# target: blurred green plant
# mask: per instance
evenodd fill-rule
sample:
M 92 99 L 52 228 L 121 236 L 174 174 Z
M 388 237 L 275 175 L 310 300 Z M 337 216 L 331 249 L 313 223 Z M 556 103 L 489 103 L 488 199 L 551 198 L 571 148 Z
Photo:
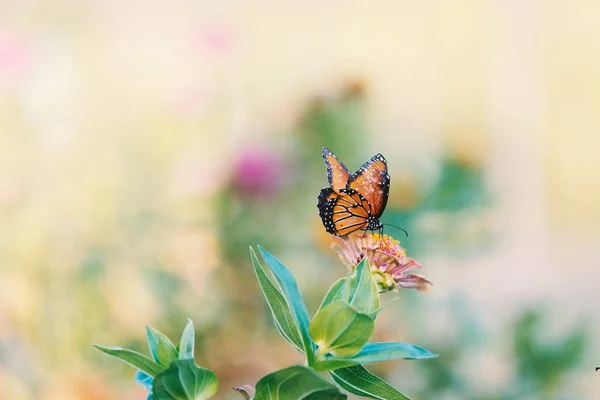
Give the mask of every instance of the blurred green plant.
M 561 387 L 560 383 L 570 371 L 578 365 L 582 359 L 586 348 L 586 330 L 580 327 L 569 334 L 563 339 L 552 342 L 544 341 L 541 337 L 543 319 L 540 311 L 528 310 L 519 317 L 515 324 L 513 337 L 517 371 L 515 381 L 518 382 L 514 386 L 519 388 L 518 395 L 537 395 L 543 398 L 553 398 Z
M 429 188 L 409 187 L 405 190 L 419 192 L 409 195 L 416 199 L 409 207 L 395 207 L 393 200 L 386 214 L 386 222 L 406 228 L 412 235 L 402 240 L 415 254 L 442 253 L 461 258 L 487 248 L 493 243 L 494 233 L 485 216 L 492 206 L 492 200 L 485 181 L 485 172 L 482 166 L 456 154 L 448 152 L 442 156 L 439 162 L 439 174 L 433 185 Z M 419 240 L 420 237 L 427 237 L 427 241 Z
M 357 163 L 364 158 L 368 150 L 363 155 L 361 143 L 366 134 L 364 113 L 366 109 L 366 89 L 362 81 L 355 81 L 347 84 L 332 97 L 317 97 L 310 101 L 306 107 L 295 130 L 296 142 L 301 164 L 307 167 L 311 176 L 322 176 L 322 162 L 313 155 L 318 154 L 323 146 L 336 149 L 337 156 L 351 164 Z
M 513 347 L 513 357 L 507 358 L 514 363 L 510 369 L 515 372 L 504 390 L 494 392 L 490 389 L 480 387 L 475 390 L 474 383 L 462 375 L 460 365 L 465 362 L 464 354 L 469 351 L 469 345 L 464 343 L 464 339 L 472 336 L 473 330 L 478 330 L 477 324 L 469 314 L 453 310 L 459 327 L 456 340 L 449 340 L 439 346 L 439 351 L 445 356 L 426 363 L 419 363 L 419 372 L 424 374 L 429 384 L 418 393 L 421 398 L 441 398 L 450 393 L 459 398 L 467 398 L 479 400 L 507 400 L 519 398 L 538 398 L 543 399 L 566 398 L 575 398 L 573 393 L 561 398 L 562 382 L 573 369 L 577 367 L 583 358 L 587 344 L 586 330 L 582 327 L 576 328 L 563 339 L 552 342 L 544 339 L 542 334 L 543 314 L 541 310 L 527 310 L 521 313 L 511 327 Z
M 428 194 L 424 201 L 425 208 L 429 209 L 454 212 L 481 207 L 489 204 L 489 195 L 485 189 L 485 179 L 484 170 L 477 164 L 455 154 L 449 153 L 442 158 L 440 165 L 440 174 L 437 183 Z

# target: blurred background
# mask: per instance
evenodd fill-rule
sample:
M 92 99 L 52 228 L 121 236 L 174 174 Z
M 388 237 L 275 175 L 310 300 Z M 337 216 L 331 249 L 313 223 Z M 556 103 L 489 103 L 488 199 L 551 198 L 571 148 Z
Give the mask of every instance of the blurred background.
M 197 324 L 197 362 L 216 371 L 221 382 L 219 398 L 236 398 L 230 387 L 255 382 L 261 375 L 303 360 L 275 331 L 249 264 L 248 245 L 260 244 L 283 260 L 295 274 L 312 313 L 330 284 L 347 272 L 330 248 L 316 209 L 316 194 L 327 184 L 320 148 L 326 145 L 353 171 L 378 151 L 386 157 L 392 179 L 390 197 L 383 221 L 405 227 L 411 235 L 388 229 L 424 267 L 421 272 L 435 284 L 428 294 L 403 290 L 398 301 L 381 315 L 376 339 L 407 341 L 441 354 L 437 360 L 390 362 L 371 368 L 413 399 L 595 399 L 600 395 L 600 348 L 596 339 L 600 334 L 600 171 L 597 154 L 600 143 L 600 2 L 594 1 L 390 1 L 216 2 L 26 0 L 0 3 L 0 399 L 145 399 L 144 389 L 133 381 L 134 370 L 91 348 L 92 343 L 145 349 L 144 324 L 150 324 L 177 339 L 189 316 Z

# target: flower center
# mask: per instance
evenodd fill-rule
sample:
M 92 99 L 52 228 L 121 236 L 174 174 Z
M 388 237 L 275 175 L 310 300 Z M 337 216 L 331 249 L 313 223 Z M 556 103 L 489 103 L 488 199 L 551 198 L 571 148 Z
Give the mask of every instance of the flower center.
M 374 234 L 373 237 L 374 242 L 377 244 L 377 250 L 388 255 L 396 257 L 401 258 L 406 256 L 406 251 L 400 246 L 400 242 L 391 238 L 391 237 L 386 234 L 382 235 L 378 234 Z

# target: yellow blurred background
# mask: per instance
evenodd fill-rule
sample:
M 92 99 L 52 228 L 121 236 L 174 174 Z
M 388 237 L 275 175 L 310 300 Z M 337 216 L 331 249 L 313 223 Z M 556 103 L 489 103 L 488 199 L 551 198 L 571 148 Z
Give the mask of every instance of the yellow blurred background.
M 247 246 L 261 244 L 284 261 L 296 275 L 312 312 L 329 285 L 346 272 L 331 252 L 315 206 L 319 189 L 327 184 L 319 147 L 326 145 L 353 170 L 378 151 L 387 158 L 392 181 L 389 206 L 383 218 L 408 228 L 411 237 L 389 230 L 425 268 L 421 272 L 435 284 L 430 293 L 399 293 L 403 299 L 381 315 L 378 337 L 415 343 L 441 355 L 438 360 L 391 362 L 373 369 L 414 399 L 593 399 L 600 395 L 600 348 L 594 339 L 600 335 L 600 170 L 597 157 L 600 139 L 600 1 L 333 1 L 179 2 L 126 0 L 120 2 L 54 0 L 0 3 L 0 399 L 145 399 L 144 389 L 133 381 L 133 370 L 92 349 L 92 342 L 144 350 L 144 324 L 151 324 L 175 339 L 190 316 L 197 328 L 197 362 L 216 371 L 222 383 L 218 398 L 235 398 L 228 388 L 254 382 L 266 373 L 303 360 L 275 332 L 250 268 Z

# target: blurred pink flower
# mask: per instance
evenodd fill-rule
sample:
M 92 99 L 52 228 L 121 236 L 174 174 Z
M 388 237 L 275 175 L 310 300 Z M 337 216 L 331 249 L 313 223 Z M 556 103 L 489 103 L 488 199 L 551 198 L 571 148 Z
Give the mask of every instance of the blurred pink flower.
M 282 164 L 278 158 L 274 156 L 273 152 L 255 149 L 247 149 L 240 157 L 237 162 L 234 170 L 233 183 L 234 188 L 246 194 L 257 196 L 258 195 L 267 195 L 274 192 L 280 185 L 282 177 L 281 170 Z
M 420 263 L 406 256 L 406 250 L 400 246 L 400 242 L 387 235 L 373 234 L 363 235 L 356 233 L 340 237 L 334 235 L 331 245 L 332 250 L 336 251 L 343 263 L 352 269 L 366 256 L 369 262 L 372 272 L 381 292 L 403 288 L 417 289 L 423 291 L 428 290 L 432 283 L 419 274 L 404 274 L 409 270 L 422 267 Z
M 0 32 L 0 88 L 11 87 L 21 82 L 30 70 L 31 60 L 31 48 L 28 40 L 18 35 L 6 32 Z
M 201 29 L 200 34 L 200 44 L 205 51 L 211 54 L 218 55 L 225 55 L 231 53 L 233 50 L 235 42 L 233 32 L 224 26 L 220 25 L 211 25 Z

